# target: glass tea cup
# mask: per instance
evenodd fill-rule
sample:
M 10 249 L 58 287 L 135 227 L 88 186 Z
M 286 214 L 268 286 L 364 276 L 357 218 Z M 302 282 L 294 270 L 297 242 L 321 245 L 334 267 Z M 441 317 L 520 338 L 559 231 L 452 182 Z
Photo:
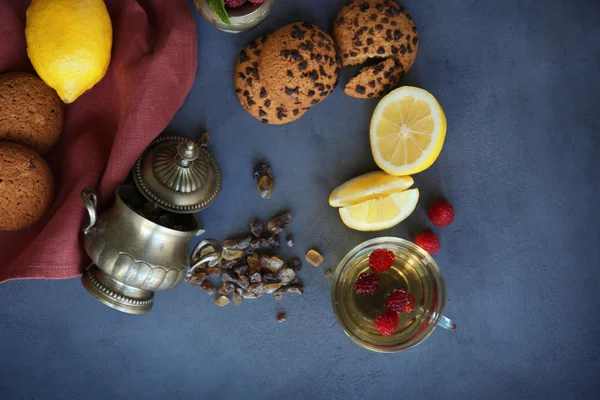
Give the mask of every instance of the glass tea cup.
M 413 243 L 403 239 L 392 237 L 381 237 L 361 243 L 349 252 L 338 265 L 333 278 L 332 287 L 332 306 L 339 324 L 346 334 L 356 343 L 369 350 L 385 353 L 399 352 L 412 348 L 424 340 L 439 326 L 452 331 L 456 329 L 454 322 L 442 315 L 445 305 L 445 284 L 441 273 L 436 263 L 428 253 Z M 385 307 L 385 296 L 397 288 L 402 288 L 415 296 L 415 309 L 410 313 L 400 313 L 400 321 L 396 332 L 390 336 L 383 336 L 377 330 L 373 322 L 376 316 L 387 311 Z M 369 272 L 369 254 L 376 249 L 388 249 L 394 252 L 396 260 L 394 266 L 385 272 L 379 273 L 380 285 L 374 295 L 360 295 L 354 292 L 353 287 L 356 279 L 362 272 Z

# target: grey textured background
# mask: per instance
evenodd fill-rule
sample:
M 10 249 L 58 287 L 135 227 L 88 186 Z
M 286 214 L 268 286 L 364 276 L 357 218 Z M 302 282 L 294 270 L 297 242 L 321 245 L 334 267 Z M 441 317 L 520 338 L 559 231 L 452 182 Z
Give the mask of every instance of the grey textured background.
M 254 36 L 300 18 L 328 27 L 344 0 L 282 0 L 268 20 L 255 31 L 236 36 L 220 33 L 197 17 L 200 65 L 195 86 L 172 124 L 173 130 L 194 137 L 203 127 L 213 132 L 213 151 L 223 170 L 223 190 L 216 204 L 200 215 L 210 237 L 222 239 L 227 233 L 243 232 L 252 216 L 265 217 L 289 207 L 296 216 L 291 228 L 298 245 L 287 253 L 300 255 L 313 245 L 321 248 L 327 260 L 322 268 L 305 267 L 301 273 L 308 295 L 276 302 L 267 297 L 235 307 L 216 308 L 209 297 L 186 285 L 158 296 L 153 313 L 142 317 L 124 315 L 103 306 L 85 292 L 78 280 L 10 282 L 0 286 L 0 399 L 88 399 L 307 398 L 504 399 L 589 399 L 600 392 L 598 286 L 600 276 L 599 227 L 600 181 L 599 133 L 600 2 L 556 0 L 459 1 L 405 0 L 420 29 L 421 45 L 415 66 L 403 83 L 424 87 L 437 96 L 449 119 L 446 145 L 434 166 L 414 178 L 423 198 L 416 212 L 405 223 L 382 234 L 410 237 L 428 225 L 424 211 L 430 202 L 444 196 L 454 204 L 458 219 L 450 228 L 437 229 L 443 248 L 436 258 L 446 278 L 448 314 L 459 324 L 456 334 L 438 330 L 423 344 L 403 354 L 383 355 L 368 352 L 352 343 L 337 326 L 330 304 L 330 281 L 322 276 L 325 268 L 334 266 L 355 244 L 378 235 L 349 231 L 326 203 L 329 191 L 344 180 L 375 168 L 368 145 L 368 124 L 376 102 L 350 99 L 340 89 L 300 120 L 284 127 L 264 126 L 243 112 L 234 93 L 231 76 L 238 51 Z M 272 199 L 265 202 L 257 197 L 250 174 L 255 159 L 267 158 L 275 169 L 278 187 Z M 274 317 L 281 308 L 288 313 L 288 323 L 277 324 Z

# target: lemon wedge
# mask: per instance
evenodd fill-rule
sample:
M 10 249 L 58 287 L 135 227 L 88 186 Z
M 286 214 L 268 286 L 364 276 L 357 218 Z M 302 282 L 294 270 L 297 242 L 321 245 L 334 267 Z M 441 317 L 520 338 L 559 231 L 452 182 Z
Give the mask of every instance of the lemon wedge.
M 385 197 L 366 201 L 339 209 L 340 216 L 345 225 L 353 229 L 361 231 L 376 231 L 390 228 L 396 225 L 408 217 L 414 210 L 418 202 L 419 196 L 419 192 L 417 188 L 395 193 Z
M 404 191 L 412 186 L 414 182 L 410 176 L 394 176 L 381 171 L 365 173 L 346 182 L 334 189 L 329 198 L 329 204 L 333 207 L 342 207 L 357 204 L 361 202 L 387 196 L 391 194 Z
M 379 102 L 372 117 L 370 128 L 370 140 L 373 157 L 378 166 L 387 173 L 398 176 L 411 175 L 422 171 L 431 166 L 440 154 L 446 135 L 446 118 L 442 108 L 433 95 L 422 89 L 408 86 L 404 86 L 392 91 Z

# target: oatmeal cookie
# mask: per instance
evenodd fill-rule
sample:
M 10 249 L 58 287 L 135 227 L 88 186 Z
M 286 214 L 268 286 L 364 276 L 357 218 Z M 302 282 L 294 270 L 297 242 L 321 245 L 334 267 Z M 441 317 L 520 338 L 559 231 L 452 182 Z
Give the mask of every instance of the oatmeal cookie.
M 0 139 L 22 144 L 33 149 L 40 154 L 45 154 L 55 146 L 63 129 L 64 117 L 63 104 L 56 92 L 35 75 L 22 72 L 14 72 L 0 75 Z
M 332 93 L 338 82 L 339 73 L 341 68 L 337 47 L 331 37 L 317 26 L 306 22 L 296 22 L 283 27 L 271 35 L 266 41 L 261 52 L 259 63 L 260 77 L 268 92 L 281 102 L 292 107 L 309 108 L 319 103 Z
M 398 59 L 394 58 L 389 58 L 375 65 L 362 68 L 358 75 L 351 79 L 345 87 L 344 91 L 346 95 L 357 98 L 375 98 L 383 96 L 392 89 L 396 87 L 399 82 L 403 77 L 405 73 Z
M 353 0 L 343 7 L 334 21 L 333 36 L 340 48 L 343 66 L 363 64 L 368 58 L 386 58 L 393 57 L 398 58 L 406 73 L 411 68 L 415 60 L 419 44 L 419 38 L 416 26 L 411 16 L 401 5 L 391 0 Z
M 296 120 L 305 114 L 307 111 L 296 107 L 289 107 L 274 99 L 269 93 L 262 83 L 259 77 L 258 62 L 266 37 L 259 37 L 251 42 L 241 53 L 235 69 L 234 83 L 237 96 L 242 106 L 250 115 L 264 123 L 271 124 L 285 124 Z
M 34 225 L 50 207 L 54 194 L 54 178 L 45 160 L 32 150 L 22 145 L 10 142 L 0 142 L 0 230 L 20 230 Z

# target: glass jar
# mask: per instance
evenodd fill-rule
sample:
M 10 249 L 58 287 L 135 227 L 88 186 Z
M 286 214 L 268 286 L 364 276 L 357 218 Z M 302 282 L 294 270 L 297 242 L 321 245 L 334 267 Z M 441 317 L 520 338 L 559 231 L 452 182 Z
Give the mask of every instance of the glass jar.
M 193 0 L 194 5 L 201 16 L 207 21 L 218 29 L 225 32 L 232 33 L 238 33 L 246 31 L 258 25 L 268 16 L 277 0 L 266 0 L 261 4 L 255 4 L 248 2 L 240 7 L 232 9 L 227 9 L 231 25 L 222 22 L 206 0 Z

